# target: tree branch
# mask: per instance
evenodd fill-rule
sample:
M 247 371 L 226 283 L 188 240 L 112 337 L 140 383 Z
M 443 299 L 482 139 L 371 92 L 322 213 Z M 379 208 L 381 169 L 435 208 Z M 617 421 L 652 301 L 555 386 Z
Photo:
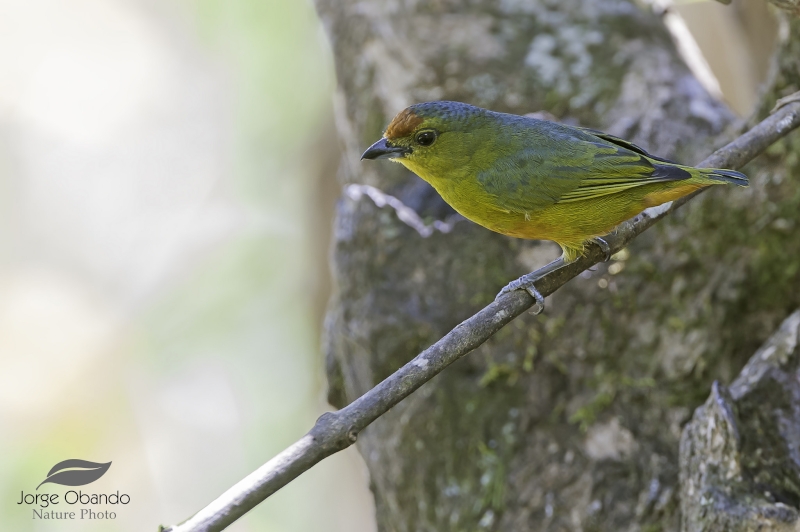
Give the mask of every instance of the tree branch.
M 352 445 L 361 431 L 375 420 L 461 357 L 478 347 L 504 326 L 531 307 L 536 302 L 527 292 L 519 290 L 502 296 L 457 326 L 441 339 L 366 393 L 341 410 L 323 414 L 304 437 L 242 480 L 184 523 L 162 530 L 167 532 L 221 531 L 258 504 L 323 459 Z M 700 163 L 698 167 L 740 168 L 772 144 L 800 125 L 800 100 L 787 103 L 753 128 Z M 670 203 L 648 209 L 617 227 L 613 233 L 605 237 L 613 253 L 621 250 L 638 235 L 706 189 L 701 190 Z M 603 260 L 605 253 L 593 244 L 581 258 L 542 277 L 534 284 L 541 294 L 547 296 L 584 271 Z

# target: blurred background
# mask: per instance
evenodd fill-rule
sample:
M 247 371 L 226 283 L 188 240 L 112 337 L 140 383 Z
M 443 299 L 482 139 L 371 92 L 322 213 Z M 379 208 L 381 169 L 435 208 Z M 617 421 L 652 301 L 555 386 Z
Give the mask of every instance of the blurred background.
M 326 407 L 318 337 L 327 281 L 326 243 L 331 221 L 317 190 L 322 175 L 334 187 L 338 152 L 332 124 L 333 68 L 327 43 L 310 1 L 224 1 L 13 0 L 0 3 L 0 429 L 0 528 L 7 530 L 148 530 L 182 521 L 304 433 Z M 371 505 L 364 472 L 353 449 L 325 462 L 242 519 L 232 530 L 370 530 Z M 21 490 L 32 493 L 51 467 L 66 457 L 113 463 L 108 473 L 84 491 L 129 493 L 132 501 L 112 522 L 33 521 L 31 509 L 16 505 Z M 39 492 L 64 493 L 68 488 L 50 484 Z
M 325 37 L 310 0 L 0 0 L 0 526 L 13 531 L 148 530 L 182 521 L 302 435 L 327 407 L 319 333 L 328 291 L 327 248 L 337 185 L 338 146 L 332 121 L 333 64 Z M 677 6 L 701 53 L 695 56 L 725 100 L 743 117 L 750 112 L 769 67 L 767 59 L 778 27 L 761 0 L 749 0 L 726 7 L 712 1 Z M 374 531 L 366 471 L 353 448 L 323 462 L 230 527 L 239 531 Z M 32 494 L 54 464 L 69 457 L 113 463 L 108 473 L 84 491 L 128 493 L 132 503 L 116 509 L 117 519 L 103 522 L 33 520 L 31 509 L 16 504 L 22 491 Z M 63 493 L 69 488 L 47 484 L 40 492 Z

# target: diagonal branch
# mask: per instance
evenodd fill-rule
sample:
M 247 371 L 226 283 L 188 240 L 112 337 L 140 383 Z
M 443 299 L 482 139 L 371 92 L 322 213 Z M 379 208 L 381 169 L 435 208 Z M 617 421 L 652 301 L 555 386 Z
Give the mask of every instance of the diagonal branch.
M 162 530 L 166 532 L 202 532 L 222 530 L 281 488 L 325 458 L 352 445 L 362 430 L 448 366 L 482 344 L 495 333 L 534 304 L 534 299 L 525 291 L 518 290 L 502 296 L 457 326 L 441 339 L 366 393 L 341 410 L 323 414 L 309 432 L 298 441 L 235 485 L 184 523 Z M 703 161 L 697 166 L 738 169 L 775 142 L 800 125 L 800 100 L 788 102 L 756 126 Z M 606 239 L 613 253 L 622 249 L 638 235 L 703 191 L 703 189 L 673 202 L 649 209 L 621 224 Z M 571 279 L 604 259 L 606 253 L 594 244 L 576 261 L 545 275 L 534 284 L 543 296 L 550 295 Z

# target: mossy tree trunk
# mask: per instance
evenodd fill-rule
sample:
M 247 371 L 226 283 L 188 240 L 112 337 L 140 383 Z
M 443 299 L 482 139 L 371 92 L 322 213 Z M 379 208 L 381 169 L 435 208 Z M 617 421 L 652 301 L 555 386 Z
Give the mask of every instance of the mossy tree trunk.
M 800 194 L 798 184 L 800 143 L 795 135 L 750 169 L 753 186 L 746 191 L 719 187 L 636 241 L 627 253 L 572 282 L 549 299 L 545 315 L 521 317 L 472 354 L 445 371 L 362 433 L 358 445 L 370 471 L 380 531 L 549 530 L 676 530 L 680 527 L 679 444 L 682 428 L 709 393 L 713 379 L 729 383 L 757 347 L 800 302 Z M 453 213 L 429 186 L 398 165 L 359 161 L 359 156 L 400 109 L 419 100 L 454 99 L 517 114 L 545 110 L 566 122 L 603 129 L 634 141 L 658 155 L 694 163 L 735 132 L 732 114 L 709 96 L 682 63 L 660 19 L 628 0 L 386 2 L 382 0 L 317 0 L 318 8 L 333 44 L 338 78 L 337 125 L 345 153 L 339 173 L 340 183 L 367 183 L 397 197 L 430 221 Z M 339 407 L 359 396 L 486 303 L 506 282 L 557 256 L 556 245 L 510 239 L 463 221 L 451 233 L 422 238 L 387 209 L 344 197 L 338 205 L 333 251 L 335 292 L 325 325 L 331 402 Z M 798 83 L 788 62 L 797 32 L 778 51 L 784 63 L 761 113 Z

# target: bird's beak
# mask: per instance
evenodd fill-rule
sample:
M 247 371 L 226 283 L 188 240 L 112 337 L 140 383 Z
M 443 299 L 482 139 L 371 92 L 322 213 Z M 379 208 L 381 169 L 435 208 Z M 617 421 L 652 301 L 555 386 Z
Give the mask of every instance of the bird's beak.
M 369 159 L 371 160 L 383 158 L 395 158 L 402 157 L 410 152 L 410 149 L 398 146 L 393 146 L 387 139 L 382 138 L 369 147 L 362 155 L 361 159 Z

